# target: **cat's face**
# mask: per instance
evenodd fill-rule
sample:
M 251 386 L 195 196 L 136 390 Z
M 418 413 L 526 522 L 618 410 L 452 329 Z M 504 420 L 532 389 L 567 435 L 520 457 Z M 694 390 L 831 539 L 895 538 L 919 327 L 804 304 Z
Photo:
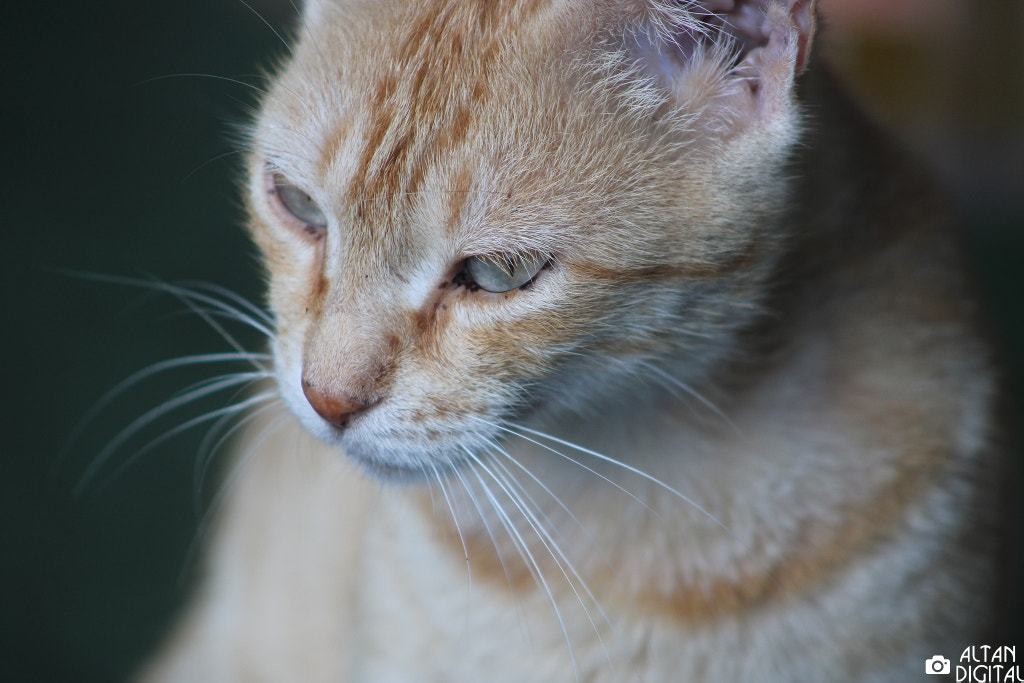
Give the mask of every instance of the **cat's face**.
M 723 53 L 707 49 L 677 24 L 683 14 L 656 14 L 643 3 L 431 2 L 320 3 L 309 6 L 293 57 L 266 99 L 254 130 L 249 203 L 252 232 L 265 258 L 277 331 L 274 353 L 281 394 L 309 429 L 381 473 L 410 473 L 454 462 L 500 438 L 501 421 L 588 407 L 617 413 L 636 401 L 667 371 L 678 381 L 699 383 L 730 352 L 733 332 L 751 319 L 776 248 L 773 220 L 786 190 L 782 170 L 796 127 L 790 99 L 796 49 L 768 43 L 747 54 L 747 73 L 730 72 Z

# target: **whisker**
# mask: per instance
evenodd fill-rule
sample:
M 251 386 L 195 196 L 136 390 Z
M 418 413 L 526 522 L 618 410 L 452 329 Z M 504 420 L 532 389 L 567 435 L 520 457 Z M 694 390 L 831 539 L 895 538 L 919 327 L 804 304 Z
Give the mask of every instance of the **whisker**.
M 679 389 L 697 400 L 719 417 L 739 435 L 742 437 L 742 433 L 738 426 L 720 409 L 713 403 L 696 390 L 664 370 L 651 363 L 640 361 L 638 364 L 660 377 L 671 386 Z
M 553 500 L 573 521 L 590 542 L 592 547 L 599 553 L 606 564 L 610 567 L 610 561 L 586 527 L 555 493 L 524 465 L 516 459 L 505 449 L 491 440 L 487 440 L 488 445 L 497 453 L 501 455 L 523 472 Z M 523 486 L 519 484 L 519 488 L 523 493 L 548 522 L 548 526 L 557 530 L 557 528 L 543 511 L 543 506 L 538 504 Z M 508 475 L 512 481 L 518 482 L 505 465 L 496 459 L 493 463 Z
M 477 468 L 472 469 L 485 493 L 506 529 L 514 537 L 517 547 L 524 559 L 528 558 L 529 564 L 535 569 L 534 578 L 543 589 L 551 605 L 564 637 L 573 667 L 575 679 L 579 682 L 579 667 L 567 628 L 550 586 L 542 571 L 539 563 L 535 558 L 527 543 L 489 487 L 480 475 Z M 506 489 L 503 485 L 475 454 L 467 448 L 462 448 L 475 464 L 489 474 L 500 487 Z M 510 495 L 510 499 L 525 515 L 526 511 L 520 507 Z M 556 566 L 565 573 L 556 558 Z
M 254 329 L 265 335 L 267 331 L 263 326 L 241 312 L 232 310 L 229 311 L 219 307 L 215 308 L 204 306 L 194 303 L 190 305 L 186 303 L 187 310 L 180 311 L 169 314 L 165 317 L 170 318 L 192 315 L 197 315 L 209 324 L 209 319 L 224 320 L 239 323 Z M 223 336 L 220 329 L 215 329 L 222 338 Z
M 470 604 L 470 600 L 472 593 L 472 572 L 468 548 L 455 508 L 449 495 L 445 484 L 434 462 L 430 461 L 429 466 L 441 490 L 452 517 L 464 554 L 467 572 L 467 581 L 468 587 L 467 604 Z
M 237 419 L 237 414 L 229 413 L 222 416 L 208 429 L 201 442 L 193 463 L 193 497 L 196 502 L 194 513 L 197 517 L 200 511 L 198 504 L 207 472 L 207 467 L 213 460 L 216 454 L 211 447 L 216 439 L 215 449 L 219 449 L 225 439 L 235 432 L 239 426 L 245 424 L 251 415 Z M 222 436 L 226 425 L 231 425 Z
M 573 449 L 630 472 L 646 480 L 667 491 L 692 507 L 723 530 L 732 538 L 738 542 L 742 543 L 728 527 L 719 518 L 712 514 L 691 498 L 685 495 L 661 480 L 635 467 L 611 457 L 565 440 L 521 425 L 515 425 L 515 428 Z
M 258 18 L 278 39 L 289 53 L 294 57 L 294 52 L 291 46 L 288 42 L 266 18 L 256 9 L 245 0 L 238 0 L 238 2 L 244 6 Z
M 524 472 L 552 498 L 560 508 L 568 514 L 588 540 L 591 546 L 599 555 L 607 567 L 611 569 L 611 561 L 589 531 L 563 502 L 527 468 L 510 455 L 504 448 L 494 445 L 497 452 Z M 547 524 L 548 533 L 558 533 L 558 528 L 544 511 L 544 507 L 537 503 L 529 492 L 500 460 L 493 459 L 492 464 L 503 473 L 505 477 L 528 501 Z M 628 651 L 621 636 L 596 596 L 592 592 L 584 579 L 573 570 L 584 590 L 613 634 L 623 653 L 628 655 Z M 614 666 L 608 653 L 600 633 L 595 626 L 595 631 L 605 652 L 609 666 L 614 670 Z M 557 546 L 556 538 L 551 540 Z
M 295 54 L 293 46 L 284 37 L 257 9 L 244 0 L 237 0 L 248 9 L 267 27 L 286 49 L 290 56 L 294 58 Z M 277 87 L 286 89 L 302 106 L 308 114 L 311 121 L 318 121 L 322 119 L 308 102 L 292 89 L 284 86 L 278 78 Z M 312 38 L 301 12 L 292 1 L 292 7 L 300 18 L 303 27 L 309 36 L 320 59 L 324 73 L 330 72 L 321 54 L 318 46 Z M 306 82 L 315 86 L 315 82 L 303 62 L 293 59 L 292 63 L 301 68 Z M 335 102 L 342 102 L 336 89 L 334 79 L 326 79 L 335 97 Z M 302 135 L 312 149 L 320 146 L 319 142 Z M 292 135 L 299 131 L 291 130 Z
M 488 516 L 484 511 L 473 489 L 459 468 L 453 468 L 453 473 L 460 482 L 477 512 L 477 516 L 481 521 L 494 549 L 506 580 L 507 585 L 514 600 L 517 623 L 522 631 L 525 623 L 522 617 L 521 606 L 512 580 L 510 571 L 500 544 L 495 535 Z M 532 576 L 533 568 L 527 565 Z M 529 632 L 528 623 L 524 629 Z
M 187 404 L 223 389 L 267 377 L 265 372 L 240 373 L 181 395 L 166 402 L 148 411 L 131 423 L 105 446 L 85 471 L 73 491 L 76 496 L 81 495 L 112 454 L 134 435 L 157 419 Z
M 211 385 L 217 384 L 224 380 L 244 374 L 255 378 L 272 379 L 273 375 L 268 371 L 260 369 L 260 370 L 244 373 L 226 373 L 202 379 L 195 382 L 182 389 L 177 391 L 171 395 L 172 399 L 176 398 L 192 391 L 203 389 Z
M 155 291 L 161 291 L 172 295 L 197 314 L 234 348 L 239 351 L 244 350 L 240 344 L 220 325 L 215 322 L 205 309 L 196 304 L 201 303 L 223 312 L 229 318 L 245 324 L 260 332 L 269 339 L 273 339 L 277 336 L 271 328 L 272 320 L 265 314 L 259 316 L 268 322 L 265 324 L 226 302 L 216 298 L 179 285 L 155 282 Z
M 253 90 L 261 95 L 265 96 L 268 94 L 266 90 L 260 87 L 239 79 L 221 75 L 200 73 L 178 73 L 174 74 L 166 74 L 145 79 L 137 83 L 137 85 L 145 85 L 159 81 L 180 78 L 188 78 L 211 79 L 232 83 Z
M 273 321 L 267 314 L 261 313 L 259 317 L 266 320 L 266 324 L 262 324 L 226 302 L 183 286 L 154 279 L 150 280 L 124 276 L 109 275 L 84 271 L 58 268 L 53 270 L 66 276 L 98 282 L 134 287 L 160 293 L 170 294 L 184 303 L 188 300 L 205 304 L 228 313 L 236 313 L 238 321 L 249 325 L 271 340 L 277 336 L 272 329 Z M 245 299 L 234 293 L 230 298 L 241 303 Z M 244 353 L 245 349 L 235 342 L 231 345 L 238 351 Z M 214 291 L 218 289 L 217 284 L 204 287 Z M 246 303 L 245 308 L 257 308 L 254 304 Z M 219 325 L 212 326 L 219 331 Z M 200 315 L 208 323 L 207 317 Z
M 117 466 L 107 479 L 107 482 L 115 480 L 142 457 L 170 439 L 195 427 L 221 417 L 232 417 L 255 404 L 273 399 L 274 395 L 268 392 L 222 408 L 214 410 L 186 421 L 168 430 L 150 441 L 144 446 L 136 450 L 127 458 Z M 101 484 L 96 488 L 102 488 L 105 484 Z
M 456 508 L 444 484 L 444 480 L 434 463 L 430 461 L 430 468 L 441 489 L 444 500 L 452 514 L 452 519 L 459 536 L 459 541 L 462 545 L 462 552 L 466 559 L 466 609 L 464 616 L 462 634 L 469 634 L 469 617 L 473 602 L 473 571 L 469 559 L 469 548 L 466 544 L 466 538 L 463 534 L 462 527 L 459 521 L 459 516 L 456 512 Z M 470 499 L 479 514 L 480 506 L 462 474 L 460 472 L 459 477 Z M 487 530 L 487 535 L 490 536 L 490 528 L 484 521 L 484 526 Z M 506 566 L 503 559 L 502 567 Z M 506 579 L 509 573 L 506 571 Z
M 184 582 L 186 568 L 193 563 L 205 537 L 216 514 L 224 504 L 228 494 L 236 485 L 244 469 L 266 442 L 270 438 L 287 422 L 287 416 L 283 414 L 278 416 L 264 428 L 258 438 L 240 454 L 221 484 L 220 488 L 211 501 L 197 527 L 196 533 L 183 561 L 182 569 L 179 575 L 179 584 Z
M 175 288 L 167 290 L 193 311 L 236 351 L 245 351 L 244 346 L 208 313 L 195 302 L 199 301 L 211 305 L 215 308 L 236 315 L 231 317 L 240 321 L 245 322 L 264 334 L 269 339 L 275 339 L 275 335 L 269 328 L 245 316 L 229 305 L 217 299 L 179 288 Z
M 631 498 L 644 508 L 660 519 L 664 519 L 659 513 L 648 506 L 646 502 L 641 499 L 632 492 L 613 480 L 576 459 L 543 443 L 537 441 L 515 431 L 515 428 L 523 428 L 511 423 L 501 424 L 493 423 L 477 418 L 477 420 L 497 429 L 513 435 L 548 451 L 574 464 L 604 481 Z
M 237 149 L 219 154 L 199 164 L 186 174 L 182 179 L 183 182 L 190 179 L 205 168 L 223 159 L 242 154 L 242 151 Z
M 58 468 L 84 431 L 111 402 L 130 388 L 149 378 L 169 370 L 194 365 L 227 362 L 247 361 L 259 368 L 258 360 L 271 360 L 268 354 L 244 352 L 206 354 L 192 355 L 158 362 L 134 373 L 106 392 L 85 414 L 74 427 L 64 443 L 55 460 L 54 466 Z
M 746 550 L 750 550 L 749 545 L 738 537 L 724 522 L 694 500 L 682 493 L 665 482 L 640 469 L 619 460 L 552 435 L 520 425 L 510 425 L 509 426 L 554 442 L 588 455 L 638 476 L 665 490 L 684 502 L 721 529 L 734 541 Z M 763 566 L 766 576 L 776 585 L 780 585 L 776 576 L 769 566 Z M 494 425 L 498 428 L 528 440 L 525 436 L 500 425 Z M 639 500 L 635 495 L 630 494 L 635 500 Z
M 423 480 L 427 487 L 431 505 L 432 517 L 436 521 L 438 514 L 438 506 L 434 488 L 435 480 L 430 477 L 431 473 L 427 465 L 422 463 L 417 463 L 416 466 L 420 471 Z
M 538 512 L 551 524 L 550 520 L 517 480 L 504 468 L 507 477 L 501 477 L 499 472 L 493 472 L 480 460 L 480 464 L 497 483 L 525 517 L 562 574 L 584 612 L 601 646 L 610 667 L 615 669 L 600 630 L 597 626 L 583 597 L 577 589 L 577 583 L 598 610 L 604 621 L 614 632 L 614 627 L 594 594 L 549 529 L 538 516 Z M 533 504 L 532 508 L 523 497 L 524 493 Z M 492 464 L 499 465 L 498 461 L 492 459 Z
M 263 309 L 239 294 L 227 288 L 212 282 L 193 280 L 187 280 L 178 283 L 181 288 L 195 290 L 206 290 L 216 295 L 232 301 L 241 307 L 249 311 L 265 323 L 269 328 L 275 324 L 273 318 Z M 266 336 L 273 336 L 269 334 Z
M 198 506 L 208 473 L 210 467 L 217 452 L 225 442 L 241 429 L 264 413 L 273 409 L 280 404 L 279 397 L 276 392 L 265 392 L 268 396 L 268 404 L 250 412 L 236 421 L 224 434 L 220 435 L 222 427 L 238 416 L 232 413 L 224 415 L 207 433 L 199 447 L 193 469 L 193 493 L 197 507 L 195 511 L 197 518 L 200 512 Z M 216 437 L 216 443 L 212 443 Z

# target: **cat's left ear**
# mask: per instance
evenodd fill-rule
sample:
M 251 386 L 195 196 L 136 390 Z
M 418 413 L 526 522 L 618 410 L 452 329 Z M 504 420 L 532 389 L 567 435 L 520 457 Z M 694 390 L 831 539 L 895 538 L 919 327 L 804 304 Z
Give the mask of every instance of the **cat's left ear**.
M 717 25 L 720 31 L 736 40 L 745 53 L 758 55 L 758 50 L 786 48 L 793 75 L 798 75 L 806 68 L 817 23 L 816 12 L 816 0 L 684 0 L 675 4 L 689 7 L 707 23 Z
M 642 24 L 632 37 L 632 50 L 637 61 L 678 100 L 700 100 L 705 96 L 729 99 L 729 105 L 751 114 L 768 112 L 789 101 L 796 77 L 806 68 L 816 27 L 816 0 L 648 0 L 647 12 Z

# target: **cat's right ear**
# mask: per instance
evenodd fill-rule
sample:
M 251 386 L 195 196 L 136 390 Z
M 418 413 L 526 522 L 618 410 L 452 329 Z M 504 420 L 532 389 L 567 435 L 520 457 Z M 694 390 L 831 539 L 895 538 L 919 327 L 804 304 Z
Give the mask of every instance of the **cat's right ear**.
M 816 27 L 816 0 L 646 0 L 643 15 L 627 29 L 626 48 L 634 60 L 680 109 L 697 112 L 705 108 L 730 108 L 737 122 L 765 120 L 790 107 L 796 78 L 806 68 Z

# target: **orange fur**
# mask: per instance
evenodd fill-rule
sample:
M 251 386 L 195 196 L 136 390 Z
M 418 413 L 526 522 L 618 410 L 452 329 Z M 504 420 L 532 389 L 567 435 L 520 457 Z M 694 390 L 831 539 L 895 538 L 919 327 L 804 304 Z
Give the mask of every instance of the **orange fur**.
M 993 377 L 941 203 L 917 169 L 860 117 L 810 53 L 816 22 L 814 0 L 676 3 L 662 0 L 352 2 L 311 0 L 304 35 L 262 106 L 250 156 L 249 226 L 267 267 L 276 375 L 286 414 L 282 435 L 262 442 L 257 423 L 237 449 L 249 465 L 209 554 L 210 578 L 167 649 L 148 671 L 153 680 L 226 679 L 378 680 L 896 680 L 919 674 L 925 658 L 974 641 L 985 627 L 992 549 Z M 310 230 L 269 186 L 277 175 L 306 194 L 328 223 Z M 347 457 L 377 478 L 415 481 L 387 489 L 338 463 Z

